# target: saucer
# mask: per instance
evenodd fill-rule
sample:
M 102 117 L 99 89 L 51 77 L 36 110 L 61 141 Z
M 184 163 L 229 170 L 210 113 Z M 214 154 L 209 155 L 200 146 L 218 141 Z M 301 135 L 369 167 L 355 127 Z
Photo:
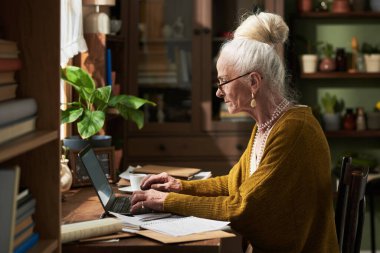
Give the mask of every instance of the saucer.
M 132 193 L 135 191 L 131 189 L 133 188 L 130 186 L 125 186 L 127 187 L 122 187 L 118 188 L 118 190 L 123 192 Z

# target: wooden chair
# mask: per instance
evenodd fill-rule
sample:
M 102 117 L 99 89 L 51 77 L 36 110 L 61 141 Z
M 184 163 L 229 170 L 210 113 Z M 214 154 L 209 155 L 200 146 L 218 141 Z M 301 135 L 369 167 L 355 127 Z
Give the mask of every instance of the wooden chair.
M 359 253 L 361 242 L 365 211 L 365 190 L 368 174 L 368 168 L 363 168 L 353 167 L 351 164 L 352 159 L 349 157 L 344 157 L 342 161 L 340 180 L 339 183 L 337 200 L 336 204 L 335 217 L 336 229 L 340 252 L 349 253 Z

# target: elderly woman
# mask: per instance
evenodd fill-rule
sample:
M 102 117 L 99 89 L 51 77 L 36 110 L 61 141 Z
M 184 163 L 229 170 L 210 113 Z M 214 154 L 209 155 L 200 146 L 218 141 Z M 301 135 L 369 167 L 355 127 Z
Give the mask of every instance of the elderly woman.
M 224 100 L 230 113 L 246 112 L 256 121 L 248 146 L 238 162 L 231 170 L 228 175 L 199 181 L 182 181 L 164 174 L 146 177 L 141 186 L 145 191 L 135 192 L 132 197 L 132 212 L 138 212 L 142 209 L 154 210 L 221 220 L 229 220 L 233 228 L 252 244 L 253 252 L 280 252 L 284 253 L 309 252 L 338 252 L 338 247 L 333 216 L 333 207 L 331 187 L 329 147 L 321 127 L 312 114 L 311 109 L 305 106 L 296 105 L 291 93 L 285 83 L 285 68 L 277 49 L 287 40 L 288 27 L 280 16 L 263 12 L 249 17 L 236 29 L 233 39 L 225 43 L 221 49 L 217 65 L 219 85 L 216 95 Z

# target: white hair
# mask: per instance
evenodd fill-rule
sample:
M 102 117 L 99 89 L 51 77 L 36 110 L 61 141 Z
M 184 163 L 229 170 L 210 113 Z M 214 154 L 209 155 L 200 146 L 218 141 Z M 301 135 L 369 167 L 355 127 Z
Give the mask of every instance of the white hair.
M 241 23 L 234 33 L 234 38 L 223 45 L 220 52 L 230 65 L 236 70 L 242 74 L 251 71 L 258 71 L 270 86 L 269 89 L 273 92 L 275 92 L 291 101 L 294 100 L 291 90 L 287 88 L 286 81 L 286 72 L 284 64 L 277 50 L 277 48 L 287 40 L 289 29 L 280 15 L 262 12 L 258 14 L 251 15 Z

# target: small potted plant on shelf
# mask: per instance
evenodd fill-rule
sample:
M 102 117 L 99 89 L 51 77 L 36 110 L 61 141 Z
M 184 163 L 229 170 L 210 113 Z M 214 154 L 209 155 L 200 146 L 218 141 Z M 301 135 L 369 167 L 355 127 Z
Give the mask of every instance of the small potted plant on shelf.
M 323 116 L 322 114 L 324 129 L 327 131 L 336 131 L 340 129 L 341 115 L 342 110 L 343 112 L 344 106 L 344 101 L 343 99 L 339 100 L 336 95 L 332 95 L 328 93 L 325 93 L 321 100 L 322 106 L 324 109 Z
M 334 51 L 333 45 L 327 42 L 319 42 L 318 45 L 319 52 L 322 58 L 319 65 L 319 70 L 323 72 L 330 72 L 335 70 L 335 59 L 333 59 L 333 55 Z
M 100 140 L 104 141 L 102 137 L 96 135 L 104 126 L 106 115 L 106 110 L 110 108 L 115 108 L 124 119 L 134 121 L 140 130 L 144 123 L 144 113 L 140 108 L 144 105 L 151 105 L 155 106 L 155 103 L 141 98 L 125 94 L 114 96 L 111 95 L 111 86 L 96 88 L 95 83 L 91 76 L 81 68 L 73 66 L 68 66 L 61 70 L 61 78 L 73 87 L 78 95 L 78 101 L 76 101 L 65 104 L 67 109 L 61 110 L 61 124 L 70 123 L 76 123 L 78 132 L 80 137 L 69 138 L 64 140 L 64 145 L 72 149 L 77 150 L 82 148 L 87 145 L 87 141 Z M 71 146 L 73 138 L 74 140 L 81 139 L 86 141 L 78 146 Z M 111 143 L 110 135 L 106 140 L 107 142 Z
M 300 58 L 301 65 L 301 69 L 303 73 L 315 73 L 317 70 L 318 55 L 316 53 L 316 47 L 317 45 L 309 40 L 302 36 L 296 36 L 296 40 L 299 42 L 296 44 L 300 44 L 300 47 L 297 46 L 297 48 L 303 48 Z
M 364 57 L 366 72 L 380 72 L 380 45 L 373 45 L 369 43 L 365 42 L 362 45 L 361 49 L 361 53 L 364 54 Z

